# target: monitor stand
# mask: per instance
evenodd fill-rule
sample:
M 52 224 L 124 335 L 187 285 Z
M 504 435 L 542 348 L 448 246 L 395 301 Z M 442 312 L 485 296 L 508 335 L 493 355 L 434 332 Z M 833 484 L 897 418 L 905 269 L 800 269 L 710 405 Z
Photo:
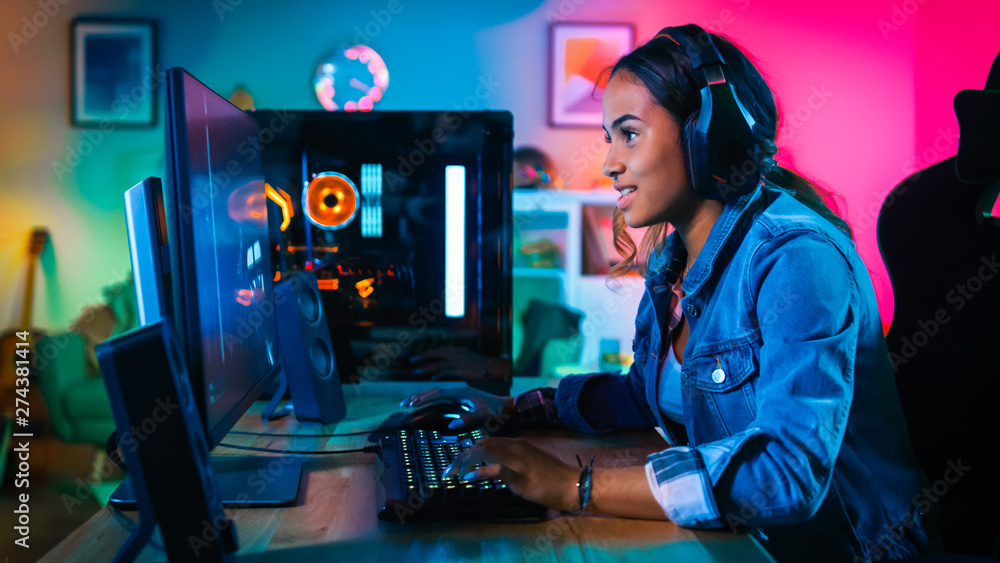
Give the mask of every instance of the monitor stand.
M 238 508 L 287 506 L 294 504 L 297 497 L 302 468 L 302 459 L 289 456 L 218 456 L 211 459 L 213 472 L 225 506 Z M 135 497 L 130 479 L 127 477 L 109 498 L 109 504 L 124 510 L 132 510 L 137 508 Z

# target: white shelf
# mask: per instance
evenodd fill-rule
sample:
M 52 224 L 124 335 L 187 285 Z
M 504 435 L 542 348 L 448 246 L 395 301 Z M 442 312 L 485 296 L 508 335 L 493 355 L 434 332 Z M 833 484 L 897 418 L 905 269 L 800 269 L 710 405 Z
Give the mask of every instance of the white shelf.
M 514 268 L 513 277 L 522 279 L 539 278 L 556 278 L 562 281 L 561 299 L 564 304 L 585 314 L 581 327 L 584 338 L 582 364 L 597 363 L 601 339 L 618 339 L 620 352 L 630 353 L 636 311 L 644 286 L 642 277 L 632 276 L 609 282 L 607 275 L 582 275 L 583 233 L 583 207 L 592 205 L 615 206 L 618 194 L 611 190 L 587 191 L 565 190 L 517 190 L 513 193 L 513 204 L 515 239 L 522 240 L 523 234 L 535 230 L 546 234 L 559 235 L 557 243 L 562 243 L 562 268 Z

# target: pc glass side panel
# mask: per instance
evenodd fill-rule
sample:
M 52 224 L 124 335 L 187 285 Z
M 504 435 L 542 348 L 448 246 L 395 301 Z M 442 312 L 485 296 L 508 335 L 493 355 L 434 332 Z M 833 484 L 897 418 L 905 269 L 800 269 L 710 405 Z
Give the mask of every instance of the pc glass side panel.
M 282 232 L 281 257 L 290 269 L 310 269 L 317 275 L 339 364 L 349 355 L 355 365 L 338 366 L 345 381 L 415 379 L 406 358 L 435 346 L 461 346 L 491 357 L 510 356 L 511 171 L 512 117 L 508 111 L 393 111 L 349 112 L 258 110 L 250 113 L 262 129 L 260 142 L 253 147 L 263 154 L 265 174 L 270 185 L 287 193 L 297 212 Z

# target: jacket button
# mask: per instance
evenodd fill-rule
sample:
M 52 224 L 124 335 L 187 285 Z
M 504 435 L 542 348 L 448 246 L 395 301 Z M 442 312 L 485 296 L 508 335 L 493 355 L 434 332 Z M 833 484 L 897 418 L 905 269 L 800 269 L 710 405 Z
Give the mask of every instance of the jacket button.
M 726 377 L 725 371 L 721 368 L 716 368 L 712 373 L 712 378 L 713 382 L 718 384 L 723 382 Z
M 686 314 L 691 317 L 697 317 L 699 313 L 697 307 L 696 307 L 692 304 L 688 304 L 685 309 Z

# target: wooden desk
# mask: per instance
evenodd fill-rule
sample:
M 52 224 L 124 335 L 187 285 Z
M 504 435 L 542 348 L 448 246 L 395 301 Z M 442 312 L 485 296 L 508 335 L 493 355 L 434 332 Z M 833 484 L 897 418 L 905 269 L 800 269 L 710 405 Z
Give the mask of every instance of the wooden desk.
M 455 522 L 399 523 L 376 520 L 376 491 L 377 465 L 374 453 L 305 457 L 297 506 L 281 508 L 226 508 L 227 515 L 235 521 L 240 548 L 239 561 L 415 561 L 517 561 L 532 562 L 623 560 L 704 562 L 713 561 L 774 561 L 751 536 L 683 529 L 671 523 L 592 516 L 562 517 L 551 511 L 548 520 L 534 523 Z M 346 432 L 376 428 L 403 398 L 428 387 L 428 383 L 377 382 L 345 387 L 347 418 L 336 425 L 307 427 L 286 419 L 265 426 L 259 419 L 260 405 L 256 405 L 237 425 L 238 430 L 281 432 Z M 575 456 L 598 455 L 594 466 L 621 467 L 645 463 L 646 454 L 663 448 L 665 442 L 654 432 L 625 432 L 597 437 L 583 436 L 565 431 L 525 434 L 569 462 L 575 463 Z M 105 508 L 43 557 L 42 561 L 110 561 L 129 535 L 123 525 Z M 365 437 L 333 438 L 279 438 L 230 435 L 225 441 L 241 445 L 296 449 L 351 449 L 365 444 Z M 140 558 L 143 562 L 165 560 L 165 554 L 147 546 Z M 217 453 L 245 454 L 219 448 Z

